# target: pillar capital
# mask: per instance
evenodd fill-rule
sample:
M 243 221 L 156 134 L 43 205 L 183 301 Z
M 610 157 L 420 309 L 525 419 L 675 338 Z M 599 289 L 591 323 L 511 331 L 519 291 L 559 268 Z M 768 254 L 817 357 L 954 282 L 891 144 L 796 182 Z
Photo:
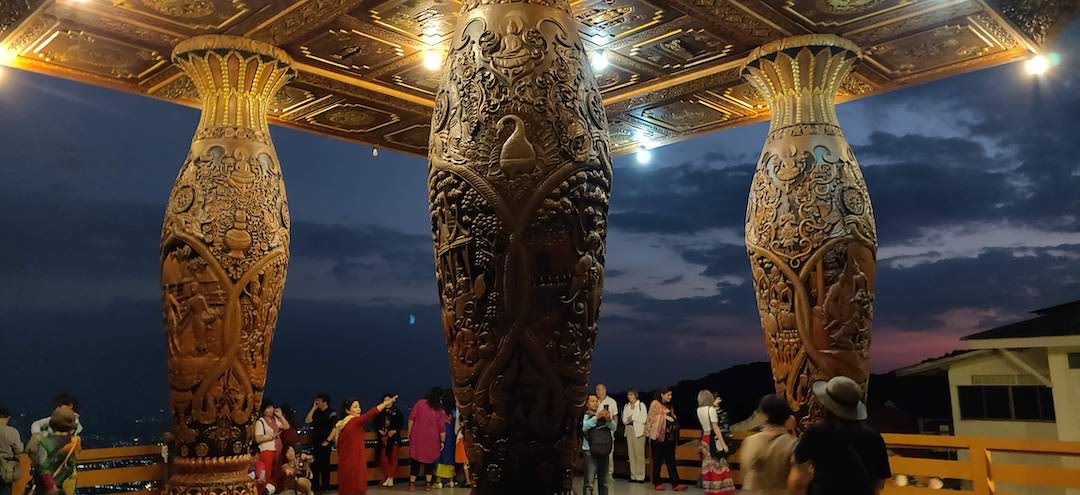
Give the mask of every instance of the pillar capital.
M 767 102 L 772 113 L 770 135 L 783 128 L 795 125 L 821 125 L 839 127 L 835 112 L 834 100 L 840 85 L 852 70 L 860 55 L 860 50 L 856 44 L 838 36 L 826 34 L 812 34 L 785 38 L 767 43 L 751 52 L 742 69 L 742 74 L 761 94 Z
M 257 142 L 269 143 L 267 109 L 274 95 L 295 76 L 291 57 L 282 49 L 261 41 L 226 35 L 205 35 L 188 39 L 178 44 L 173 51 L 172 59 L 192 80 L 203 102 L 203 113 L 194 140 L 231 137 L 239 135 Z

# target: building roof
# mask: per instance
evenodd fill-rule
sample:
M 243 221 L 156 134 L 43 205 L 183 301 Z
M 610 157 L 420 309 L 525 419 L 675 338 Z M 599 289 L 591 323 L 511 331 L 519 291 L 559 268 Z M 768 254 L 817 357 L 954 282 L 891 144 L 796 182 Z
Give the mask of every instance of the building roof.
M 1080 300 L 1032 311 L 1032 314 L 1039 315 L 1034 318 L 998 327 L 963 337 L 962 340 L 1012 339 L 1019 338 L 1048 337 L 1075 336 L 1080 335 Z
M 945 371 L 953 364 L 957 362 L 990 354 L 995 351 L 987 349 L 979 349 L 977 350 L 955 350 L 939 357 L 926 359 L 917 364 L 898 369 L 894 371 L 897 377 L 902 377 L 930 374 L 937 372 Z
M 248 37 L 278 46 L 292 57 L 299 76 L 279 92 L 270 110 L 273 123 L 426 156 L 440 72 L 424 59 L 443 56 L 451 44 L 462 6 L 490 3 L 435 0 L 295 0 L 115 1 L 4 0 L 0 9 L 0 58 L 14 67 L 136 93 L 192 106 L 200 104 L 194 84 L 168 59 L 175 45 L 198 34 L 224 34 Z M 585 50 L 604 53 L 611 63 L 596 74 L 609 122 L 612 152 L 634 152 L 646 141 L 657 145 L 768 118 L 768 108 L 762 96 L 740 77 L 740 67 L 747 53 L 769 41 L 804 33 L 836 33 L 862 48 L 862 63 L 841 86 L 839 100 L 844 101 L 1028 58 L 1050 42 L 1080 11 L 1077 2 L 989 2 L 985 0 L 828 2 L 812 0 L 771 1 L 761 0 L 583 0 L 534 2 L 571 6 Z

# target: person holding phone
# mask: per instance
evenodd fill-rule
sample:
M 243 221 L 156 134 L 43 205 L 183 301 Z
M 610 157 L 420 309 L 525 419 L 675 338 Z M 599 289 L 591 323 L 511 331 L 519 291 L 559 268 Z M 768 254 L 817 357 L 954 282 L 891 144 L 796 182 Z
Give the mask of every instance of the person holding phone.
M 582 422 L 582 430 L 584 434 L 582 442 L 583 474 L 583 494 L 590 495 L 596 492 L 600 495 L 607 495 L 610 486 L 606 477 L 608 459 L 613 447 L 613 434 L 615 430 L 615 424 L 609 407 L 598 410 L 599 401 L 596 395 L 590 394 L 587 401 L 587 409 Z M 594 492 L 594 481 L 597 487 Z
M 595 390 L 599 401 L 600 407 L 609 412 L 609 421 L 614 423 L 613 431 L 617 430 L 619 416 L 618 413 L 618 405 L 614 398 L 607 395 L 607 390 L 605 385 L 601 383 L 596 385 Z M 613 477 L 614 461 L 613 452 L 609 454 L 607 476 L 608 485 L 612 486 L 614 482 Z
M 367 465 L 365 443 L 365 425 L 374 419 L 377 414 L 393 406 L 397 399 L 397 395 L 384 398 L 383 402 L 363 413 L 359 400 L 351 399 L 345 402 L 343 406 L 344 418 L 338 422 L 330 438 L 337 440 L 338 450 L 338 473 L 339 495 L 365 495 L 367 491 Z

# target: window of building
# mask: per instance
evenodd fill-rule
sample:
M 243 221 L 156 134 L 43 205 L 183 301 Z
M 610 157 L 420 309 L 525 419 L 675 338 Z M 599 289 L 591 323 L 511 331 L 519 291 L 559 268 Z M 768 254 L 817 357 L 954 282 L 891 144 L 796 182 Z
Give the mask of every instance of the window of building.
M 967 420 L 1010 420 L 1033 421 L 1053 421 L 1055 417 L 1052 392 L 1051 388 L 1043 386 L 1020 385 L 1012 386 L 988 385 L 958 386 L 958 395 L 961 418 Z

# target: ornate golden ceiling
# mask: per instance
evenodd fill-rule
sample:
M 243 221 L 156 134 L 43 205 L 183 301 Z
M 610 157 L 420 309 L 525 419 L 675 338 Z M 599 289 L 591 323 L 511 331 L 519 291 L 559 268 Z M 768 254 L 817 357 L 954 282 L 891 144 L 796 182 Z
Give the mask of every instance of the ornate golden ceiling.
M 197 106 L 194 85 L 169 60 L 173 46 L 190 36 L 211 33 L 240 35 L 269 42 L 284 48 L 296 61 L 300 76 L 278 94 L 272 113 L 275 123 L 416 154 L 426 154 L 431 110 L 441 71 L 425 68 L 424 57 L 436 57 L 450 40 L 460 3 L 450 0 L 0 0 L 0 47 L 17 56 L 8 65 Z M 768 118 L 764 101 L 737 73 L 742 59 L 750 50 L 769 40 L 802 33 L 835 33 L 856 42 L 863 50 L 864 62 L 842 86 L 841 98 L 850 99 L 1026 58 L 1066 25 L 1080 10 L 1073 0 L 582 0 L 572 4 L 589 51 L 603 50 L 611 64 L 596 74 L 607 105 L 613 147 L 617 153 L 635 150 L 640 138 L 659 144 Z

